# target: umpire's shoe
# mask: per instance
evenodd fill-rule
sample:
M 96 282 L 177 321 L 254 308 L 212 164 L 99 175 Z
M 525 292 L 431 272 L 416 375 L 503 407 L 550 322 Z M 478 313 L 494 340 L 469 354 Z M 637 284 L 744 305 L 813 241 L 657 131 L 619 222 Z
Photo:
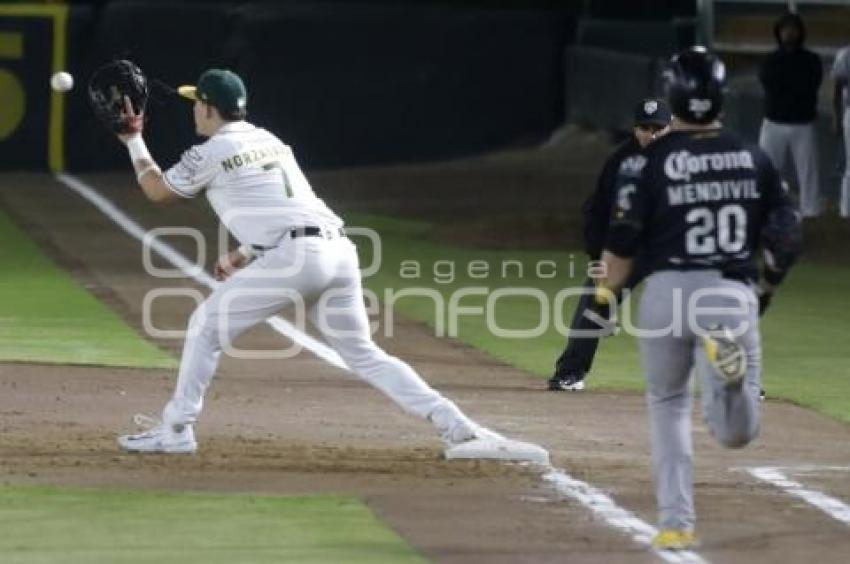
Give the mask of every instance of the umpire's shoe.
M 720 326 L 715 326 L 708 329 L 707 334 L 702 337 L 706 358 L 718 374 L 725 382 L 727 386 L 736 386 L 742 381 L 747 369 L 747 358 L 745 348 L 737 341 L 728 327 Z
M 179 427 L 157 422 L 145 417 L 136 416 L 134 420 L 138 425 L 142 421 L 155 423 L 149 429 L 137 434 L 120 436 L 117 440 L 120 446 L 128 452 L 149 453 L 184 454 L 194 453 L 197 449 L 197 444 L 195 440 L 192 425 L 186 424 Z
M 553 391 L 582 391 L 585 387 L 584 379 L 586 375 L 584 372 L 575 372 L 557 373 L 548 381 L 548 390 Z

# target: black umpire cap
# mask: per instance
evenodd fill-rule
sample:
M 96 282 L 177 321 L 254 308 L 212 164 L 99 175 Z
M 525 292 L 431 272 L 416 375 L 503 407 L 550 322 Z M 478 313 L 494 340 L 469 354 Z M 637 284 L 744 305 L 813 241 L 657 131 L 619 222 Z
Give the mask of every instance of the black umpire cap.
M 653 98 L 645 98 L 635 107 L 634 120 L 634 126 L 649 125 L 654 125 L 663 127 L 669 125 L 671 118 L 671 113 L 667 104 L 664 100 Z

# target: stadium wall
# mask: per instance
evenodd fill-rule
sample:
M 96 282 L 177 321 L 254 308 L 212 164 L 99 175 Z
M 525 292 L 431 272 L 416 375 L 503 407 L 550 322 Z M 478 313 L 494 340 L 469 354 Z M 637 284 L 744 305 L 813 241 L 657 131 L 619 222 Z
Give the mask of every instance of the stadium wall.
M 602 21 L 610 17 L 651 23 L 693 14 L 693 3 L 670 0 L 606 0 L 602 2 L 564 2 L 560 0 L 360 0 L 356 1 L 282 0 L 277 2 L 114 0 L 72 1 L 68 4 L 0 4 L 0 122 L 0 169 L 104 170 L 127 166 L 124 151 L 93 118 L 84 92 L 87 79 L 95 68 L 113 58 L 133 58 L 151 77 L 172 85 L 194 81 L 203 69 L 213 66 L 229 67 L 243 75 L 249 88 L 250 119 L 273 130 L 297 148 L 303 164 L 312 168 L 330 168 L 457 157 L 545 140 L 565 120 L 564 48 L 573 43 L 580 16 L 595 21 L 590 37 L 612 37 Z M 197 141 L 185 102 L 154 88 L 146 132 L 153 154 L 165 164 L 178 158 L 180 150 Z M 48 74 L 61 69 L 70 70 L 78 82 L 74 90 L 64 96 L 48 90 Z

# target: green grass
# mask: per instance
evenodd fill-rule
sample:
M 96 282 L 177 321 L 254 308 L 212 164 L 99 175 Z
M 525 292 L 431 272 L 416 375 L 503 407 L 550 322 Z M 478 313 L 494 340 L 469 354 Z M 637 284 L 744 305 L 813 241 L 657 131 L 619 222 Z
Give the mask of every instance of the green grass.
M 400 563 L 423 561 L 396 534 L 381 524 L 366 506 L 354 499 L 334 496 L 299 496 L 295 497 L 177 493 L 163 493 L 0 486 L 0 562 L 7 564 L 36 564 L 61 562 L 65 564 L 132 564 L 175 562 L 183 564 L 250 563 L 335 563 L 339 562 Z
M 0 262 L 2 269 L 0 276 L 0 361 L 18 361 L 141 367 L 173 367 L 177 364 L 173 358 L 136 334 L 113 312 L 78 285 L 73 279 L 44 256 L 36 245 L 10 221 L 6 215 L 0 212 Z
M 763 382 L 771 398 L 782 398 L 811 408 L 850 423 L 850 364 L 844 350 L 850 325 L 845 311 L 846 289 L 850 283 L 850 268 L 804 262 L 796 267 L 780 290 L 762 324 L 764 359 Z M 417 286 L 435 289 L 448 302 L 452 293 L 469 286 L 486 287 L 490 292 L 501 287 L 523 286 L 541 289 L 551 300 L 562 288 L 582 284 L 586 267 L 581 253 L 542 251 L 488 251 L 441 245 L 428 240 L 429 224 L 352 213 L 347 219 L 349 224 L 374 227 L 382 235 L 383 255 L 381 271 L 365 281 L 366 287 L 374 291 L 383 302 L 386 290 Z M 544 334 L 533 338 L 516 339 L 493 336 L 482 315 L 460 316 L 456 337 L 500 360 L 536 375 L 550 377 L 554 362 L 566 342 L 551 322 Z M 643 383 L 636 341 L 627 334 L 602 340 L 589 383 L 594 388 L 643 390 Z M 540 319 L 539 306 L 531 298 L 505 298 L 497 302 L 494 317 L 503 328 L 533 328 Z M 395 301 L 395 309 L 400 315 L 437 327 L 438 319 L 433 300 L 409 297 Z M 535 264 L 545 260 L 555 261 L 557 277 L 549 279 L 540 278 L 535 272 Z M 467 270 L 471 261 L 484 260 L 491 268 L 485 279 L 472 278 Z M 403 260 L 417 260 L 422 267 L 418 278 L 404 278 L 401 273 Z M 469 307 L 484 306 L 487 298 L 470 296 L 462 299 L 460 304 Z M 503 277 L 502 266 L 504 260 L 519 260 L 523 266 L 522 276 L 511 266 Z M 568 300 L 560 313 L 568 326 L 576 300 Z M 448 279 L 448 267 L 441 260 L 455 263 L 455 279 L 444 284 L 434 279 Z M 365 251 L 364 266 L 371 260 Z

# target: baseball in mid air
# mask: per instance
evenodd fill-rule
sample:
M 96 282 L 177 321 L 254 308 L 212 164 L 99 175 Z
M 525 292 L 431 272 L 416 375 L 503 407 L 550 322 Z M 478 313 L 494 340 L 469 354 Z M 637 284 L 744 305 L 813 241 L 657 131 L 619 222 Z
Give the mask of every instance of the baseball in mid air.
M 69 73 L 64 71 L 60 71 L 52 75 L 50 82 L 52 89 L 58 92 L 66 92 L 72 89 L 74 84 L 73 76 Z

